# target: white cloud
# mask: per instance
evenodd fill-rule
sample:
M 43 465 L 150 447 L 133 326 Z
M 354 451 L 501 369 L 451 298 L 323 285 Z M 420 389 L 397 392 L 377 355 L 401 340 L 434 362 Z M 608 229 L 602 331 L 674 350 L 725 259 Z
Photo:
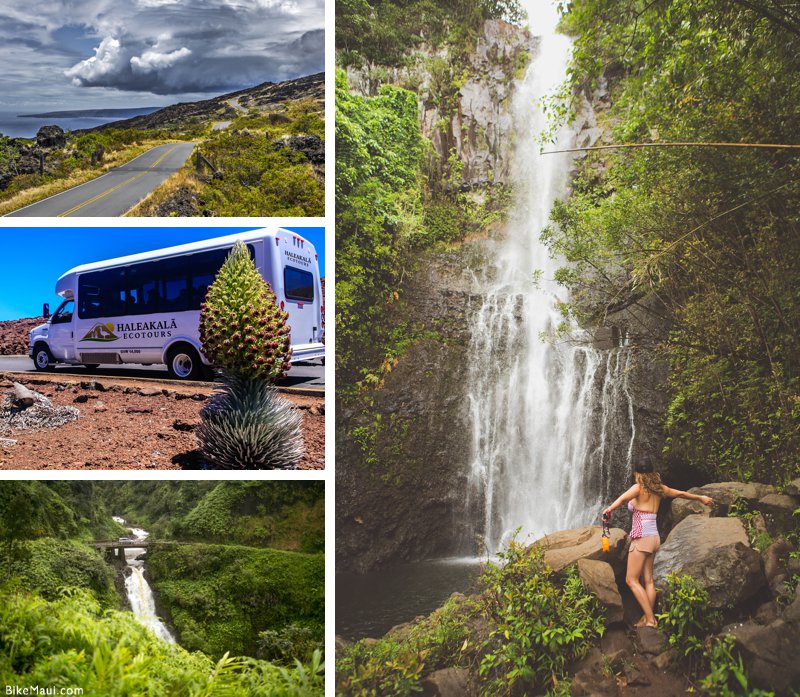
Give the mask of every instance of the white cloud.
M 105 37 L 95 51 L 95 55 L 82 61 L 63 72 L 67 77 L 71 77 L 74 85 L 79 85 L 85 82 L 94 82 L 101 79 L 105 76 L 118 72 L 122 61 L 121 52 L 121 43 L 113 37 Z
M 184 46 L 169 53 L 160 53 L 156 51 L 146 51 L 140 56 L 133 56 L 129 61 L 134 72 L 139 73 L 146 73 L 161 70 L 172 67 L 176 63 L 186 57 L 191 55 L 192 51 Z

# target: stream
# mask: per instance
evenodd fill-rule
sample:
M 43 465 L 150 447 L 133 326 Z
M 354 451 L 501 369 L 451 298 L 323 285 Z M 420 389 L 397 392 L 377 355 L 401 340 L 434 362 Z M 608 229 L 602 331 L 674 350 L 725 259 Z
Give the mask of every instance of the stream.
M 166 626 L 157 615 L 154 597 L 151 589 L 144 575 L 145 569 L 145 562 L 141 557 L 146 556 L 146 548 L 128 548 L 124 550 L 125 558 L 128 571 L 125 580 L 126 593 L 132 611 L 139 622 L 150 629 L 161 639 L 170 643 L 175 643 L 175 639 Z M 130 529 L 132 540 L 137 541 L 145 541 L 150 534 L 143 529 L 129 526 L 123 518 L 114 516 L 116 522 Z

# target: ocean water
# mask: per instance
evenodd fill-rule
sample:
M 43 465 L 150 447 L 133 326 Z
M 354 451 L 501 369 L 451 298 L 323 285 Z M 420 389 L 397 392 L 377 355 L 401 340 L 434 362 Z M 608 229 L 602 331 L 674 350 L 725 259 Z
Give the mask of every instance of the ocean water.
M 24 138 L 33 138 L 41 127 L 47 125 L 57 125 L 66 131 L 72 131 L 91 128 L 137 115 L 152 113 L 156 109 L 150 108 L 143 108 L 136 114 L 132 113 L 122 116 L 100 117 L 30 117 L 20 118 L 16 112 L 0 112 L 0 133 L 6 136 Z M 28 109 L 23 113 L 32 113 L 49 111 L 46 107 L 38 110 L 34 109 Z

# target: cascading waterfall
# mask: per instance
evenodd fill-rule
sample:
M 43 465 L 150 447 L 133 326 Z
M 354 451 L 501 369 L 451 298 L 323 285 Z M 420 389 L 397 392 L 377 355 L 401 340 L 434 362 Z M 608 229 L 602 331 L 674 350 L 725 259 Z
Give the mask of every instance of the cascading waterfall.
M 540 155 L 538 137 L 549 124 L 539 105 L 543 96 L 552 94 L 565 79 L 571 40 L 556 33 L 557 9 L 547 0 L 526 0 L 531 34 L 538 36 L 535 59 L 517 88 L 513 114 L 517 138 L 513 175 L 518 197 L 504 239 L 497 243 L 482 282 L 483 292 L 469 347 L 469 403 L 472 434 L 470 510 L 475 523 L 473 532 L 482 538 L 489 552 L 494 553 L 519 528 L 533 539 L 558 529 L 573 527 L 596 520 L 603 500 L 608 501 L 613 477 L 624 479 L 630 472 L 635 429 L 629 377 L 632 353 L 624 344 L 606 351 L 594 347 L 586 333 L 571 325 L 565 333 L 556 330 L 565 321 L 559 309 L 567 294 L 553 279 L 563 261 L 552 257 L 539 235 L 547 225 L 554 200 L 567 194 L 571 161 L 568 155 Z M 565 127 L 557 134 L 554 149 L 571 146 L 575 134 Z
M 126 593 L 132 610 L 138 621 L 150 629 L 161 639 L 170 643 L 175 643 L 175 640 L 164 623 L 158 618 L 153 593 L 144 575 L 144 562 L 140 557 L 147 552 L 145 548 L 126 548 L 124 552 L 129 572 L 125 580 Z M 148 531 L 138 528 L 130 528 L 135 540 L 144 541 L 149 535 Z M 114 517 L 115 521 L 123 525 L 127 525 L 122 518 Z

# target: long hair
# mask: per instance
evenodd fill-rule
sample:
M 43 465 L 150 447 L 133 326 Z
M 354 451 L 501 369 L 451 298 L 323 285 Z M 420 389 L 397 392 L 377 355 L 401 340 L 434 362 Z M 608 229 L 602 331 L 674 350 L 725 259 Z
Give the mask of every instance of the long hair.
M 659 473 L 655 472 L 644 473 L 636 472 L 635 475 L 635 480 L 640 486 L 651 494 L 658 496 L 663 496 L 663 484 Z

